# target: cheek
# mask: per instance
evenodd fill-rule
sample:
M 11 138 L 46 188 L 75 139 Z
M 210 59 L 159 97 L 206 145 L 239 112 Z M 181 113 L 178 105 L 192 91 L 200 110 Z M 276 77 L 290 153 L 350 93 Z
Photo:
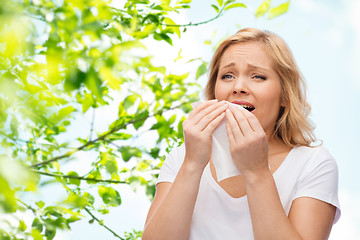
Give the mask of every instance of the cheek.
M 263 96 L 263 100 L 274 107 L 280 107 L 281 101 L 281 91 L 280 87 L 276 86 L 273 86 L 269 88 L 264 88 L 261 95 Z
M 214 90 L 215 98 L 217 99 L 221 98 L 223 94 L 222 93 L 222 89 L 221 84 L 220 84 L 217 82 L 216 82 Z
M 216 82 L 214 90 L 215 96 L 216 99 L 221 100 L 226 100 L 231 92 L 231 88 L 230 84 L 227 84 L 223 82 L 219 81 L 217 82 Z

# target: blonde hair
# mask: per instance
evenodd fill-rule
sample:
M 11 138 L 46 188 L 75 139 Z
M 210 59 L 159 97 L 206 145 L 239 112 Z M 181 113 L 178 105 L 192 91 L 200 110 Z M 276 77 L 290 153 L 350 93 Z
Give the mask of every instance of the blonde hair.
M 289 48 L 282 38 L 272 32 L 251 28 L 245 28 L 223 41 L 216 50 L 211 63 L 209 80 L 205 89 L 205 95 L 207 99 L 215 99 L 215 86 L 219 69 L 220 61 L 222 56 L 228 47 L 235 44 L 253 41 L 262 43 L 267 53 L 273 60 L 273 67 L 281 79 L 282 97 L 285 103 L 285 107 L 281 107 L 279 111 L 279 116 L 275 125 L 275 129 L 273 135 L 278 137 L 288 146 L 293 147 L 297 145 L 310 146 L 316 139 L 313 133 L 314 127 L 308 117 L 311 108 L 306 99 L 306 86 L 302 75 Z

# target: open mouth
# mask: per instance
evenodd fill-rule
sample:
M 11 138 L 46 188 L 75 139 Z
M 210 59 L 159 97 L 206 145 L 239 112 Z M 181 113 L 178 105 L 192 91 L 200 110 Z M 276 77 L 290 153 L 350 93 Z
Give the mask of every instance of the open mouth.
M 251 111 L 255 110 L 255 108 L 251 103 L 244 101 L 242 101 L 236 100 L 231 103 L 239 105 L 250 112 L 253 112 Z
M 256 107 L 246 106 L 242 106 L 242 107 L 250 112 L 254 110 L 255 108 Z

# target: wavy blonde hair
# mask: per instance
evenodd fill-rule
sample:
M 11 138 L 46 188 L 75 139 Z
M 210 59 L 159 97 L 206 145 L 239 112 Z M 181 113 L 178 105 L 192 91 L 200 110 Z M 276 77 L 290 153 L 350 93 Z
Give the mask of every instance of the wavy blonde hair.
M 283 39 L 277 35 L 269 31 L 264 31 L 253 28 L 245 28 L 223 41 L 217 48 L 212 60 L 210 67 L 210 73 L 209 80 L 205 89 L 205 95 L 207 99 L 215 99 L 215 86 L 219 69 L 220 61 L 222 56 L 228 47 L 235 44 L 253 41 L 262 43 L 268 54 L 273 60 L 273 67 L 281 79 L 281 83 L 282 97 L 285 103 L 285 107 L 281 107 L 279 111 L 279 116 L 275 125 L 275 129 L 273 135 L 278 137 L 288 146 L 293 147 L 297 145 L 310 146 L 310 144 L 316 141 L 313 131 L 314 127 L 312 123 L 308 117 L 310 112 L 311 108 L 306 99 L 306 87 L 304 79 L 296 63 L 292 53 Z

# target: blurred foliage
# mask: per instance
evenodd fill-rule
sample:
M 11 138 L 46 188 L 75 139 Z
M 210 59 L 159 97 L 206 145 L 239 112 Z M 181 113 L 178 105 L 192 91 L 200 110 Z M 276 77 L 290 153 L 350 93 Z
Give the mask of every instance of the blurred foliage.
M 136 191 L 145 191 L 151 200 L 155 191 L 155 180 L 165 156 L 172 148 L 183 142 L 182 123 L 191 108 L 190 103 L 198 100 L 200 87 L 189 75 L 198 78 L 206 73 L 209 63 L 202 61 L 198 67 L 178 75 L 170 73 L 165 66 L 155 66 L 147 46 L 150 40 L 172 45 L 174 39 L 182 36 L 188 27 L 204 24 L 214 20 L 230 9 L 247 7 L 232 0 L 218 1 L 211 5 L 216 12 L 215 17 L 203 22 L 178 25 L 169 17 L 191 7 L 190 0 L 171 1 L 167 0 L 135 0 L 121 1 L 99 0 L 2 0 L 0 7 L 0 215 L 0 239 L 53 239 L 58 229 L 69 230 L 72 223 L 84 219 L 91 223 L 95 222 L 119 239 L 141 239 L 141 231 L 117 233 L 95 215 L 109 214 L 111 207 L 121 206 L 122 198 L 117 184 L 129 185 Z M 117 116 L 103 132 L 94 127 L 95 118 L 102 118 L 107 106 L 118 101 Z M 60 186 L 64 194 L 54 202 L 47 199 L 38 199 L 37 194 L 52 185 Z M 76 131 L 73 126 L 85 116 L 93 116 L 87 133 Z M 267 12 L 273 17 L 287 11 L 282 8 L 272 12 L 269 6 L 264 6 L 255 16 L 262 16 Z M 151 133 L 154 138 L 152 142 L 143 142 L 140 137 L 144 133 Z M 92 155 L 79 155 L 87 151 Z M 83 156 L 93 156 L 84 161 Z M 46 193 L 50 200 L 52 194 Z M 181 52 L 176 60 L 181 58 Z M 69 166 L 74 166 L 69 172 Z

